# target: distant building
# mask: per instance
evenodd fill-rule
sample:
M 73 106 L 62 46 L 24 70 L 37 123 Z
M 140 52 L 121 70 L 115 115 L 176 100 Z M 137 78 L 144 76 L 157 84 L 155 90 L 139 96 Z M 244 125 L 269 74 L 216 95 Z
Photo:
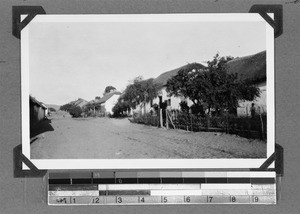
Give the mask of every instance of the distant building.
M 87 101 L 81 98 L 79 98 L 75 101 L 71 102 L 74 106 L 78 106 L 82 108 L 84 106 L 88 103 Z
M 30 96 L 29 96 L 30 114 L 30 127 L 34 127 L 38 122 L 42 120 L 47 116 L 48 110 L 47 106 L 41 102 L 37 101 L 34 97 Z
M 106 116 L 108 115 L 112 115 L 113 113 L 112 109 L 118 101 L 119 96 L 120 98 L 121 93 L 115 90 L 113 90 L 108 93 L 104 94 L 105 95 L 101 98 L 96 100 L 95 103 L 101 104 L 101 110 Z
M 248 80 L 260 89 L 261 93 L 259 97 L 258 97 L 253 101 L 240 101 L 237 110 L 237 116 L 251 116 L 251 106 L 253 102 L 257 113 L 267 113 L 266 98 L 266 51 L 263 51 L 256 54 L 238 58 L 232 60 L 227 63 L 228 67 L 228 73 L 237 73 L 239 80 Z

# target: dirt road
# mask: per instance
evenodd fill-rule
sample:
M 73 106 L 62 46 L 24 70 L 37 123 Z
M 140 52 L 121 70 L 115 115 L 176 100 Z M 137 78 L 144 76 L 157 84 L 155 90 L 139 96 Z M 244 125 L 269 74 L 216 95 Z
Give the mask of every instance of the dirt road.
M 51 117 L 51 125 L 54 130 L 40 134 L 36 140 L 31 144 L 31 159 L 65 159 L 69 158 L 76 159 L 113 159 L 124 158 L 128 159 L 143 158 L 210 158 L 262 158 L 266 157 L 266 143 L 258 140 L 251 140 L 232 135 L 219 133 L 201 132 L 189 132 L 181 130 L 166 130 L 159 128 L 137 124 L 132 124 L 126 119 L 94 118 L 90 118 L 74 119 L 65 114 L 59 113 Z

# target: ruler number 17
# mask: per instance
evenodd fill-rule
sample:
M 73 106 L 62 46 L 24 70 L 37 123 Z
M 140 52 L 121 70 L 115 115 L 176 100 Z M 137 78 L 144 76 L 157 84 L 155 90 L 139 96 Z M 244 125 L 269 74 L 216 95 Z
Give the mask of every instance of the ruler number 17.
M 207 202 L 211 203 L 213 199 L 213 196 L 207 196 Z

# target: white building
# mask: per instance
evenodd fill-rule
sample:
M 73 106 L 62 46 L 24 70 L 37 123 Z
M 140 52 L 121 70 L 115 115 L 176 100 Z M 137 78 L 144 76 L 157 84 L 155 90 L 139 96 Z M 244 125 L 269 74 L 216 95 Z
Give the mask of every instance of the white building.
M 121 93 L 115 90 L 108 93 L 104 94 L 105 95 L 96 102 L 100 104 L 103 106 L 102 108 L 106 116 L 107 115 L 112 115 L 113 113 L 112 109 L 118 101 L 119 96 L 120 98 Z
M 154 84 L 156 84 L 160 86 L 160 90 L 157 97 L 150 102 L 145 103 L 143 102 L 137 105 L 135 109 L 133 109 L 133 112 L 141 113 L 142 114 L 149 112 L 152 106 L 155 104 L 159 105 L 160 102 L 165 102 L 165 100 L 168 104 L 168 108 L 173 110 L 180 109 L 180 102 L 182 101 L 186 101 L 189 106 L 193 105 L 192 101 L 183 97 L 181 97 L 169 96 L 166 90 L 166 85 L 168 80 L 177 75 L 179 70 L 183 69 L 189 65 L 189 64 L 163 73 L 153 80 Z M 201 68 L 205 68 L 205 66 L 201 64 L 197 63 L 194 64 L 198 65 Z
M 237 58 L 232 60 L 227 63 L 229 73 L 237 73 L 239 79 L 244 80 L 248 80 L 260 89 L 261 95 L 253 101 L 243 101 L 239 102 L 239 106 L 237 109 L 237 116 L 250 116 L 251 114 L 250 109 L 253 102 L 257 113 L 267 113 L 266 98 L 266 51 L 263 51 L 256 54 L 248 56 Z
M 232 60 L 227 63 L 229 73 L 237 73 L 238 79 L 243 80 L 248 80 L 259 88 L 261 92 L 260 96 L 253 101 L 240 101 L 237 110 L 237 116 L 251 116 L 250 109 L 253 102 L 257 113 L 262 113 L 267 111 L 266 104 L 266 51 L 263 51 L 256 54 L 237 58 Z M 163 73 L 154 79 L 154 83 L 161 86 L 159 96 L 146 104 L 143 102 L 137 105 L 133 112 L 135 112 L 143 114 L 149 112 L 154 103 L 159 105 L 161 98 L 161 102 L 167 101 L 170 109 L 181 109 L 179 104 L 182 100 L 186 101 L 189 107 L 193 105 L 192 101 L 183 97 L 168 96 L 168 94 L 166 91 L 166 85 L 168 80 L 177 74 L 179 70 L 184 69 L 188 64 L 179 68 Z M 205 68 L 205 66 L 197 63 L 198 66 Z

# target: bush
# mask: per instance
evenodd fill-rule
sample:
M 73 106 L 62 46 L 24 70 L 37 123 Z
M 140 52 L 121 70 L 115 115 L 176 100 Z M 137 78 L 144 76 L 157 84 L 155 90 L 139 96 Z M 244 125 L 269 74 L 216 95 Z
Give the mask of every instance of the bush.
M 188 105 L 186 101 L 182 101 L 179 103 L 181 111 L 184 113 L 189 113 L 189 111 L 190 107 Z
M 112 110 L 113 111 L 113 115 L 111 116 L 116 117 L 124 117 L 128 116 L 127 113 L 129 110 L 130 112 L 130 106 L 128 102 L 119 100 L 118 101 L 115 105 Z
M 149 113 L 148 113 L 145 115 L 139 115 L 135 113 L 134 113 L 133 117 L 132 122 L 142 124 L 154 126 L 158 126 L 159 124 L 159 117 L 157 116 L 153 116 Z
M 55 110 L 52 106 L 51 108 L 50 106 L 49 111 L 54 112 L 56 112 L 56 108 Z
M 69 111 L 70 115 L 75 118 L 81 117 L 82 112 L 83 112 L 81 108 L 78 106 L 74 106 L 70 108 Z
M 60 110 L 65 111 L 69 111 L 72 107 L 73 109 L 73 105 L 69 103 L 61 106 L 60 105 Z

